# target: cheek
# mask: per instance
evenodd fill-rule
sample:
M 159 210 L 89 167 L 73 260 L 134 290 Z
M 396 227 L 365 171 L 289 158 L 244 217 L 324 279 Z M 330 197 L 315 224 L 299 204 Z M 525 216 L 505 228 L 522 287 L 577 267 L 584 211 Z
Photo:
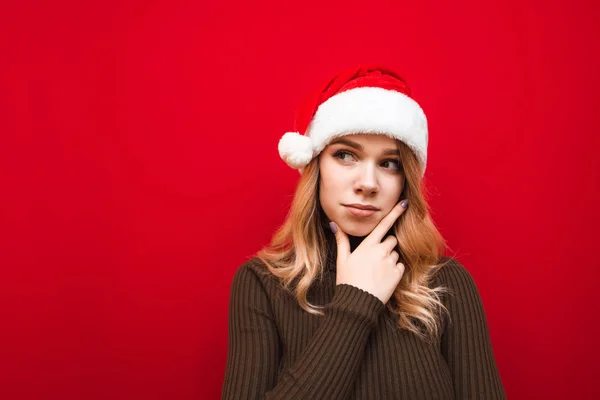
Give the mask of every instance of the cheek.
M 343 182 L 333 174 L 334 175 L 322 177 L 320 188 L 321 195 L 330 203 L 333 203 L 341 200 L 342 194 L 346 192 L 347 190 L 346 184 Z
M 393 179 L 395 180 L 391 180 L 387 183 L 385 192 L 386 196 L 385 203 L 389 205 L 390 209 L 398 202 L 402 194 L 402 190 L 404 182 L 403 178 L 398 181 L 398 179 Z
M 331 204 L 335 201 L 336 188 L 332 186 L 332 182 L 326 177 L 322 177 L 320 184 L 319 183 L 320 200 L 324 208 L 325 208 Z
M 320 189 L 319 200 L 320 205 L 327 218 L 332 219 L 336 218 L 335 212 L 335 208 L 333 204 L 334 202 L 333 196 L 329 190 L 320 185 Z
M 339 179 L 340 173 L 338 169 L 334 163 L 330 160 L 326 160 L 321 162 L 320 167 L 320 185 L 321 189 L 329 194 L 333 194 L 341 185 Z
M 336 207 L 342 200 L 340 196 L 342 192 L 340 182 L 335 178 L 335 174 L 330 169 L 321 174 L 319 185 L 319 198 L 321 206 L 329 218 L 334 218 L 338 211 Z

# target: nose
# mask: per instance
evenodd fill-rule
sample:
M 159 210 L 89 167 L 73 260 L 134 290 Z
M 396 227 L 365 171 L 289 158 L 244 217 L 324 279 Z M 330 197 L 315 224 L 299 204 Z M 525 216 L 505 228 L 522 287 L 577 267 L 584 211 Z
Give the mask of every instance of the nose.
M 356 179 L 354 186 L 356 192 L 361 192 L 366 195 L 371 195 L 369 194 L 376 193 L 379 189 L 378 181 L 376 174 L 376 166 L 369 163 L 365 163 L 364 165 L 359 168 L 358 176 Z

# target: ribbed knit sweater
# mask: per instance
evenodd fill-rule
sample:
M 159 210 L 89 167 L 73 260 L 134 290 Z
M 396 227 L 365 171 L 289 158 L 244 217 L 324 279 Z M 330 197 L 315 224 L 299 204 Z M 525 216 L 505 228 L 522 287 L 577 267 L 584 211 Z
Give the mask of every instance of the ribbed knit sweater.
M 253 258 L 242 265 L 235 273 L 231 287 L 229 315 L 227 363 L 221 399 L 506 399 L 492 349 L 485 312 L 478 290 L 470 273 L 454 258 L 435 275 L 429 287 L 447 286 L 453 294 L 443 294 L 442 299 L 450 314 L 450 320 L 443 318 L 442 329 L 434 344 L 427 343 L 409 331 L 399 329 L 396 318 L 377 297 L 355 286 L 335 283 L 335 262 L 329 262 L 322 282 L 316 281 L 309 291 L 308 299 L 311 304 L 324 305 L 325 316 L 311 315 L 299 306 L 294 296 L 282 288 L 277 278 L 270 274 L 260 260 Z

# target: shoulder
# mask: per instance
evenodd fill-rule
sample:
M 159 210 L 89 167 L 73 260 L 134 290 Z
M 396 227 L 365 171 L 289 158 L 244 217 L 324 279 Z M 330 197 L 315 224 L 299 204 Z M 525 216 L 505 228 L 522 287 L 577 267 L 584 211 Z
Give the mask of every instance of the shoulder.
M 266 277 L 271 274 L 270 273 L 262 261 L 256 257 L 252 257 L 241 264 L 237 269 L 234 274 L 233 283 L 252 282 L 260 282 Z
M 451 313 L 456 312 L 460 314 L 464 313 L 481 312 L 483 308 L 483 304 L 480 292 L 472 275 L 456 258 L 445 257 L 445 265 L 440 268 L 436 273 L 432 281 L 437 286 L 443 287 L 442 300 L 445 306 L 447 306 Z
M 441 285 L 447 287 L 453 292 L 470 292 L 477 291 L 476 283 L 472 275 L 465 266 L 456 259 L 452 257 L 443 257 L 439 263 L 444 265 L 433 275 L 432 282 L 437 286 Z
M 278 285 L 278 280 L 268 269 L 262 260 L 254 256 L 253 258 L 249 259 L 239 266 L 235 272 L 233 278 L 231 285 L 232 292 L 242 290 L 246 291 L 250 290 L 254 291 L 259 290 L 270 294 Z

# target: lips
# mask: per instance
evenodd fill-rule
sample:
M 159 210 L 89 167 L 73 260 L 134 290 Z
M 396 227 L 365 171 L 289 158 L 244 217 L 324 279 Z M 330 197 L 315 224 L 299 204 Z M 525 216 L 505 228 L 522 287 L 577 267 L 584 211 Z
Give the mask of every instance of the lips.
M 351 207 L 363 210 L 370 210 L 377 211 L 380 209 L 371 205 L 367 205 L 355 203 L 352 204 L 344 204 L 344 206 L 349 207 Z
M 352 215 L 356 217 L 368 217 L 372 215 L 377 211 L 376 209 L 368 208 L 360 208 L 353 206 L 348 206 L 350 205 L 346 206 L 345 206 L 348 212 Z

